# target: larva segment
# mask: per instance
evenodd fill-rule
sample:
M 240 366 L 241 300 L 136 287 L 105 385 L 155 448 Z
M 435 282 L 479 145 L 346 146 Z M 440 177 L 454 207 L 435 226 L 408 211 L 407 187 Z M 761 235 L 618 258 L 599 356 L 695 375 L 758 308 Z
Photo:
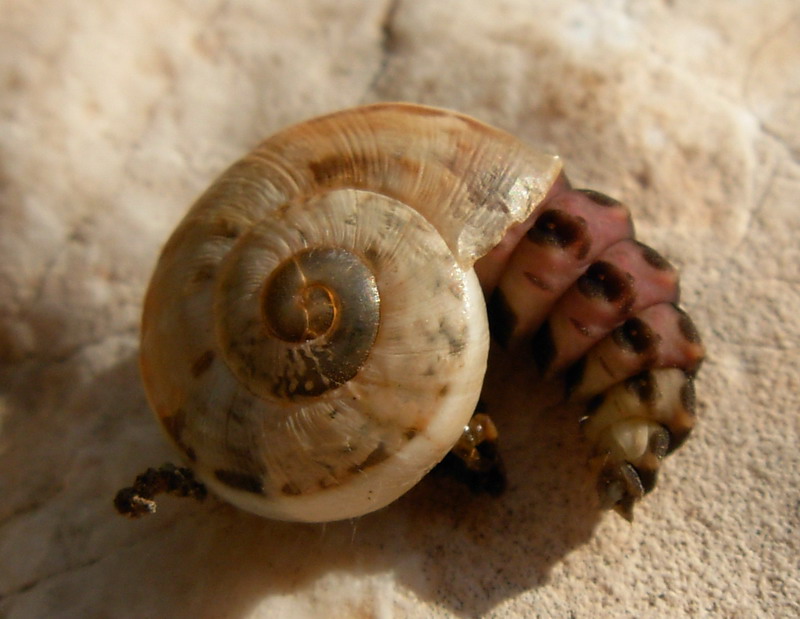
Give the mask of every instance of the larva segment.
M 565 372 L 565 378 L 568 396 L 574 401 L 586 400 L 602 392 L 615 384 L 652 367 L 678 367 L 692 375 L 696 372 L 704 356 L 704 349 L 696 329 L 688 315 L 673 303 L 660 303 L 644 309 L 615 329 Z
M 565 187 L 561 192 L 553 194 L 538 210 L 539 214 L 509 258 L 497 287 L 491 294 L 489 300 L 490 327 L 493 337 L 511 349 L 517 348 L 541 325 L 558 299 L 578 278 L 603 250 L 621 240 L 633 235 L 633 227 L 628 210 L 622 204 L 595 192 L 569 190 Z
M 603 252 L 562 296 L 551 311 L 549 317 L 533 337 L 532 346 L 535 361 L 544 375 L 551 375 L 567 367 L 586 353 L 595 343 L 637 311 L 656 303 L 677 301 L 679 293 L 677 274 L 673 267 L 650 248 L 632 240 L 625 240 L 614 244 Z

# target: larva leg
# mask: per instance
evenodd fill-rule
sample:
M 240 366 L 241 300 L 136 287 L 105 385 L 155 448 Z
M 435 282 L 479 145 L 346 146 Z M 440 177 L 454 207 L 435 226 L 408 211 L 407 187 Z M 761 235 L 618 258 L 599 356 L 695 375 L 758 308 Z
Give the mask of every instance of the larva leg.
M 634 503 L 654 486 L 661 459 L 684 441 L 694 424 L 694 389 L 692 378 L 704 355 L 698 332 L 687 315 L 675 305 L 679 296 L 678 275 L 672 266 L 652 249 L 633 240 L 633 228 L 627 209 L 617 201 L 593 191 L 572 190 L 566 181 L 552 191 L 529 222 L 515 249 L 504 257 L 503 270 L 494 289 L 488 287 L 490 325 L 494 339 L 516 352 L 531 351 L 533 362 L 542 377 L 563 376 L 571 400 L 587 402 L 582 425 L 600 467 L 598 486 L 602 503 L 630 519 Z
M 506 486 L 505 470 L 500 453 L 497 447 L 498 430 L 490 417 L 483 412 L 484 406 L 480 402 L 478 408 L 465 428 L 460 439 L 437 468 L 437 472 L 459 480 L 475 492 L 484 492 L 494 495 L 498 495 L 503 492 Z

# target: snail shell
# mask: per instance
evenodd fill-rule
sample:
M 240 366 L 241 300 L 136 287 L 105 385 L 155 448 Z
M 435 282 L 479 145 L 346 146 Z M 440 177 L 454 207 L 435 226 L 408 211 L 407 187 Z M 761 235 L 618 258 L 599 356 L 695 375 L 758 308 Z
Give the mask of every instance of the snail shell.
M 356 516 L 378 509 L 407 491 L 450 450 L 471 418 L 483 383 L 489 340 L 483 295 L 472 265 L 500 242 L 509 227 L 528 218 L 557 179 L 562 165 L 557 157 L 536 152 L 507 134 L 453 112 L 402 104 L 380 104 L 337 113 L 294 126 L 273 136 L 225 172 L 192 207 L 165 246 L 146 296 L 142 329 L 141 366 L 148 399 L 159 420 L 200 480 L 228 502 L 270 518 L 322 522 Z

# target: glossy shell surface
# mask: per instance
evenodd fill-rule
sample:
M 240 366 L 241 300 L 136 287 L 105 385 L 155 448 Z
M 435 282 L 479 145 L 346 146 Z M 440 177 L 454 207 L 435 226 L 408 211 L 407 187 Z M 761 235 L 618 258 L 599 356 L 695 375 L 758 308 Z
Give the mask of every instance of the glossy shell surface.
M 349 110 L 302 123 L 276 134 L 226 171 L 196 202 L 165 245 L 147 293 L 142 329 L 141 366 L 148 399 L 163 427 L 201 481 L 230 503 L 270 518 L 323 521 L 353 517 L 378 509 L 407 491 L 452 448 L 473 413 L 483 382 L 489 339 L 483 294 L 472 264 L 500 243 L 512 225 L 527 220 L 561 174 L 559 158 L 532 150 L 511 136 L 456 113 L 419 106 L 388 103 Z

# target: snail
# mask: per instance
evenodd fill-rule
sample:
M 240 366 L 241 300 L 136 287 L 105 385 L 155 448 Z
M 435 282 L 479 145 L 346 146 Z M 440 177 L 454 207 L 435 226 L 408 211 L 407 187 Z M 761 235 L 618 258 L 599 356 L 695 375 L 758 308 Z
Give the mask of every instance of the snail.
M 393 103 L 364 106 L 313 119 L 277 133 L 223 173 L 194 204 L 165 245 L 148 288 L 143 311 L 140 366 L 149 404 L 187 466 L 152 470 L 116 496 L 117 510 L 133 516 L 155 510 L 151 496 L 160 490 L 203 497 L 206 488 L 237 507 L 274 519 L 319 522 L 351 518 L 380 509 L 403 495 L 451 451 L 467 471 L 497 479 L 502 476 L 496 429 L 487 415 L 476 411 L 486 368 L 490 336 L 530 361 L 532 373 L 563 379 L 569 400 L 585 402 L 584 433 L 601 465 L 598 486 L 603 504 L 630 518 L 634 503 L 653 487 L 661 459 L 684 440 L 695 423 L 693 377 L 704 355 L 693 321 L 679 308 L 676 270 L 655 251 L 634 240 L 630 214 L 622 204 L 598 192 L 571 189 L 557 156 L 540 153 L 506 133 L 459 113 L 418 105 Z

